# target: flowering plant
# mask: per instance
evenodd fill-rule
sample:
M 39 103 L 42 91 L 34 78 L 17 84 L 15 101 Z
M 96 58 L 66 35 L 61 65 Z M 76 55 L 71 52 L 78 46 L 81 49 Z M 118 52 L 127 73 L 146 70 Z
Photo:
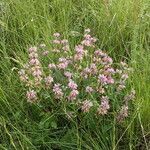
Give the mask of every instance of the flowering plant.
M 40 104 L 42 107 L 54 109 L 60 107 L 67 114 L 68 118 L 73 118 L 74 114 L 78 115 L 79 110 L 84 113 L 92 113 L 103 116 L 107 114 L 116 112 L 118 121 L 122 121 L 126 117 L 128 116 L 128 102 L 134 98 L 135 92 L 133 89 L 130 94 L 125 94 L 126 82 L 128 75 L 131 70 L 125 62 L 122 62 L 118 64 L 113 62 L 113 60 L 106 52 L 98 49 L 95 44 L 98 39 L 90 35 L 90 29 L 86 29 L 84 32 L 83 38 L 80 43 L 73 48 L 69 44 L 69 40 L 60 38 L 63 37 L 58 33 L 54 33 L 53 37 L 54 39 L 52 42 L 52 50 L 46 50 L 47 46 L 44 44 L 42 44 L 37 47 L 30 47 L 28 51 L 29 57 L 29 62 L 23 65 L 23 69 L 20 70 L 19 73 L 21 81 L 25 84 L 27 91 L 26 95 L 27 101 L 31 103 Z M 42 62 L 47 59 L 45 58 L 46 56 L 48 61 L 44 63 Z

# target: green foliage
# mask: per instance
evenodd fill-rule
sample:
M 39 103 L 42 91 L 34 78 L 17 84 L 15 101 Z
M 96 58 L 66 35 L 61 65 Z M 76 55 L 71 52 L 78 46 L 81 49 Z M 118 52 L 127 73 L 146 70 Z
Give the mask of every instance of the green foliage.
M 68 150 L 76 149 L 99 150 L 115 150 L 119 149 L 124 150 L 144 149 L 148 150 L 150 145 L 149 143 L 150 133 L 150 110 L 150 78 L 149 76 L 150 72 L 149 33 L 149 2 L 146 0 L 98 0 L 0 0 L 0 13 L 1 17 L 0 24 L 1 39 L 0 44 L 0 126 L 0 148 L 5 150 L 20 149 L 37 149 L 42 150 L 47 149 Z M 60 111 L 52 112 L 47 111 L 42 113 L 40 106 L 31 106 L 26 102 L 24 94 L 24 89 L 19 80 L 17 74 L 18 60 L 27 61 L 27 55 L 26 51 L 29 45 L 33 45 L 44 41 L 47 45 L 53 32 L 60 31 L 65 37 L 69 37 L 72 31 L 76 31 L 80 32 L 87 27 L 92 29 L 92 31 L 99 39 L 99 47 L 108 50 L 113 58 L 118 61 L 124 58 L 133 66 L 135 72 L 130 79 L 131 81 L 129 87 L 135 87 L 137 96 L 134 105 L 135 103 L 134 113 L 130 115 L 127 121 L 120 125 L 116 123 L 116 121 L 111 119 L 106 121 L 89 115 L 81 119 L 69 121 L 61 115 Z M 72 44 L 77 43 L 76 39 L 72 39 Z

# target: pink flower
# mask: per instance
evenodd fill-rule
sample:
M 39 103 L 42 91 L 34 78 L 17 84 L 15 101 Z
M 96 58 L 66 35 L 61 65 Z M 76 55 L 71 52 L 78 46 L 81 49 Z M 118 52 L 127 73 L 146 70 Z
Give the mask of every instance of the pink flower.
M 68 97 L 69 100 L 75 100 L 78 94 L 79 94 L 78 90 L 72 90 L 70 93 L 70 95 Z
M 97 72 L 97 67 L 93 62 L 90 66 L 90 73 L 92 74 L 96 74 Z
M 53 40 L 53 43 L 56 44 L 60 44 L 61 43 L 60 40 Z
M 81 77 L 82 76 L 85 78 L 87 78 L 90 73 L 91 73 L 91 69 L 87 67 L 84 69 L 83 70 L 81 73 Z
M 60 63 L 56 66 L 60 69 L 66 69 L 68 66 L 68 62 L 63 62 L 65 63 Z
M 86 88 L 86 92 L 89 93 L 93 92 L 94 91 L 92 87 L 88 86 Z
M 28 100 L 27 101 L 32 103 L 36 101 L 37 99 L 37 93 L 33 90 L 29 90 L 31 91 L 27 91 L 26 95 Z
M 108 76 L 107 79 L 107 83 L 110 84 L 114 84 L 114 79 L 110 76 Z
M 95 37 L 91 37 L 91 35 L 89 34 L 85 34 L 84 36 L 84 40 L 80 43 L 83 45 L 90 47 L 94 47 L 93 43 L 94 44 L 97 40 Z
M 77 61 L 82 60 L 83 59 L 83 55 L 81 54 L 75 54 L 74 56 L 74 60 Z
M 84 112 L 89 112 L 90 108 L 94 105 L 93 104 L 91 101 L 87 100 L 86 100 L 82 102 L 81 110 Z
M 54 92 L 56 98 L 58 99 L 62 98 L 64 94 L 63 93 L 61 87 L 60 89 L 60 84 L 54 84 L 53 88 L 53 92 Z
M 101 51 L 103 50 L 96 50 L 94 53 L 95 56 L 98 57 L 96 56 L 105 57 L 108 55 L 105 53 Z
M 100 83 L 101 82 L 103 84 L 107 84 L 108 79 L 107 78 L 104 74 L 100 74 L 98 77 Z
M 37 47 L 30 47 L 28 51 L 30 52 L 28 53 L 37 52 Z
M 49 51 L 45 51 L 41 54 L 45 56 L 49 54 Z
M 67 70 L 65 73 L 64 71 L 64 75 L 69 79 L 72 77 L 72 73 L 68 72 Z
M 32 53 L 29 53 L 29 58 L 32 59 L 33 58 L 34 59 L 38 58 L 38 54 L 34 52 L 30 52 Z
M 45 78 L 45 80 L 46 86 L 52 85 L 50 84 L 54 81 L 52 77 L 49 75 L 49 76 Z
M 77 85 L 74 81 L 70 79 L 68 85 L 69 88 L 73 90 L 76 90 L 78 86 Z
M 48 65 L 49 69 L 56 69 L 56 65 L 53 63 L 51 63 Z
M 33 70 L 32 75 L 36 77 L 43 75 L 42 74 L 42 72 L 39 66 L 36 66 L 32 68 L 32 72 Z
M 118 92 L 122 90 L 126 87 L 124 84 L 120 84 L 117 88 L 117 90 Z
M 121 79 L 125 80 L 128 79 L 129 75 L 128 77 L 128 74 L 123 74 L 121 77 Z
M 39 65 L 40 64 L 39 60 L 35 58 L 36 59 L 31 59 L 29 62 L 30 65 Z
M 105 89 L 101 87 L 99 89 L 98 87 L 98 91 L 100 94 L 104 94 L 105 93 Z
M 66 69 L 67 68 L 69 63 L 71 62 L 65 58 L 59 58 L 59 64 L 57 65 L 59 69 Z
M 79 54 L 84 54 L 83 45 L 78 45 L 75 47 L 75 51 Z
M 110 109 L 108 98 L 107 96 L 102 96 L 101 101 L 101 105 L 98 107 L 97 112 L 99 115 L 101 115 L 99 114 L 103 115 L 107 114 L 108 110 L 109 109 Z
M 106 71 L 107 72 L 111 74 L 114 74 L 115 72 L 116 71 L 112 68 L 107 68 Z
M 102 59 L 104 64 L 112 64 L 113 61 L 111 57 L 107 56 Z
M 65 45 L 68 44 L 68 40 L 66 39 L 64 39 L 60 42 Z
M 63 47 L 62 48 L 65 52 L 69 51 L 69 47 L 70 46 L 66 45 Z

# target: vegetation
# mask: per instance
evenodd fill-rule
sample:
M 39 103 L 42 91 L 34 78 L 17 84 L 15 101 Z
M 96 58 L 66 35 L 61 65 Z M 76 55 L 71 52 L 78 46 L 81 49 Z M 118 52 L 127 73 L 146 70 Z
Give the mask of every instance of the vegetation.
M 0 24 L 1 39 L 0 44 L 0 128 L 0 149 L 8 150 L 16 149 L 16 150 L 36 149 L 45 150 L 43 149 L 68 150 L 76 149 L 99 150 L 127 150 L 150 149 L 150 110 L 150 80 L 149 73 L 150 75 L 149 28 L 149 2 L 145 0 L 60 0 L 0 0 L 0 12 L 1 17 Z M 60 109 L 56 107 L 55 111 L 42 112 L 40 106 L 28 103 L 25 95 L 26 89 L 19 79 L 18 71 L 28 59 L 28 50 L 29 46 L 36 46 L 42 43 L 48 45 L 48 50 L 52 49 L 50 42 L 53 38 L 53 33 L 60 32 L 64 38 L 69 39 L 70 45 L 76 45 L 81 39 L 80 33 L 83 34 L 85 28 L 90 28 L 93 36 L 94 34 L 97 38 L 96 46 L 105 51 L 111 56 L 116 63 L 125 60 L 133 69 L 133 73 L 130 75 L 127 86 L 127 91 L 134 87 L 136 94 L 135 98 L 130 107 L 130 114 L 123 122 L 119 123 L 108 115 L 107 119 L 103 119 L 95 117 L 90 113 L 87 115 L 78 117 L 70 121 L 66 118 L 62 116 Z M 76 37 L 69 38 L 74 32 Z

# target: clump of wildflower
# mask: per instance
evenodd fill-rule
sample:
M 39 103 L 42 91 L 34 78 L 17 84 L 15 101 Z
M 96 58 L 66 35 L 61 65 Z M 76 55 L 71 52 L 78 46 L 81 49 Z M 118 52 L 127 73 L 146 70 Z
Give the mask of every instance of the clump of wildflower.
M 91 101 L 87 100 L 86 100 L 82 102 L 81 110 L 84 112 L 89 112 L 90 108 L 94 105 L 93 104 Z
M 28 51 L 29 53 L 29 60 L 28 65 L 19 71 L 21 81 L 30 87 L 26 95 L 29 102 L 35 102 L 37 99 L 37 93 L 34 91 L 40 91 L 49 90 L 50 97 L 63 100 L 66 99 L 69 100 L 65 102 L 65 112 L 68 112 L 67 107 L 70 109 L 74 104 L 75 108 L 79 106 L 78 104 L 82 104 L 81 107 L 82 112 L 90 112 L 91 108 L 96 109 L 97 114 L 102 115 L 108 114 L 108 111 L 110 111 L 111 103 L 109 100 L 108 95 L 114 94 L 110 91 L 115 91 L 118 93 L 114 96 L 117 97 L 119 94 L 124 95 L 120 91 L 126 88 L 126 82 L 129 76 L 130 69 L 126 63 L 121 61 L 119 65 L 113 63 L 113 60 L 105 51 L 95 48 L 95 43 L 97 39 L 91 35 L 90 29 L 85 29 L 82 41 L 73 48 L 70 49 L 69 40 L 61 38 L 60 33 L 54 33 L 53 38 L 52 46 L 52 50 L 49 51 L 45 50 L 46 45 L 42 43 L 39 47 L 43 52 L 40 54 L 47 56 L 50 51 L 52 55 L 49 54 L 50 62 L 46 67 L 42 67 L 41 62 L 44 59 L 40 59 L 40 56 L 37 51 L 37 47 L 30 47 Z M 135 91 L 131 91 L 131 93 L 127 94 L 122 101 L 123 101 L 123 105 L 118 115 L 118 120 L 122 120 L 127 117 L 128 113 L 128 104 L 130 100 L 134 99 Z M 101 96 L 101 101 L 98 107 L 96 102 L 98 96 Z M 39 98 L 44 99 L 46 94 L 39 94 Z M 95 101 L 85 100 L 88 97 L 92 97 Z M 45 74 L 50 74 L 46 77 Z M 29 90 L 33 88 L 36 90 Z M 56 100 L 57 105 L 59 105 Z M 72 52 L 71 50 L 75 50 Z M 47 63 L 47 61 L 44 62 Z M 120 99 L 120 97 L 117 98 Z
M 97 110 L 97 112 L 100 116 L 100 114 L 103 115 L 107 114 L 107 113 L 110 108 L 109 101 L 107 96 L 102 96 L 101 101 L 101 103 Z
M 28 102 L 33 103 L 37 100 L 37 93 L 33 90 L 29 90 L 31 91 L 27 91 L 26 95 L 27 99 Z

